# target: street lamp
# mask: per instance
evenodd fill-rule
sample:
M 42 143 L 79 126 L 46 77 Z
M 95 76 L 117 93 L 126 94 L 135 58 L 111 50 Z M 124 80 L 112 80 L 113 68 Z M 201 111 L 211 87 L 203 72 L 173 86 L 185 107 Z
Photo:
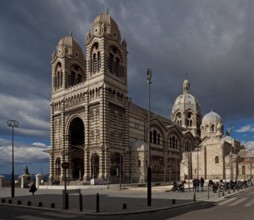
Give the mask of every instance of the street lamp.
M 14 120 L 8 120 L 7 122 L 7 126 L 12 128 L 12 178 L 11 191 L 11 195 L 13 198 L 15 194 L 14 190 L 15 191 L 14 173 L 14 129 L 16 126 L 17 128 L 19 124 L 18 121 Z
M 148 110 L 148 144 L 148 159 L 147 176 L 147 198 L 148 206 L 151 206 L 151 198 L 152 194 L 151 185 L 152 179 L 151 162 L 151 158 L 150 141 L 150 88 L 152 81 L 152 72 L 150 68 L 148 68 L 147 73 L 148 92 L 148 101 L 149 105 Z

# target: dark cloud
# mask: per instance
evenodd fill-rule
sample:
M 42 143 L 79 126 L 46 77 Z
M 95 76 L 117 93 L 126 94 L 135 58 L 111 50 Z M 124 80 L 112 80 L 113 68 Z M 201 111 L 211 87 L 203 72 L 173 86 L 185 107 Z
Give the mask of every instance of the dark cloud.
M 252 62 L 254 58 L 254 31 L 253 27 L 254 17 L 254 2 L 250 0 L 239 1 L 235 0 L 212 1 L 206 0 L 177 0 L 173 1 L 161 0 L 156 1 L 148 0 L 89 1 L 51 0 L 38 1 L 28 0 L 17 0 L 9 1 L 5 0 L 1 3 L 0 14 L 0 122 L 0 132 L 5 135 L 9 131 L 3 123 L 8 119 L 13 118 L 21 122 L 20 135 L 35 137 L 40 136 L 49 137 L 49 106 L 51 94 L 51 55 L 58 41 L 71 31 L 85 52 L 85 34 L 90 30 L 94 18 L 109 7 L 109 12 L 118 24 L 122 37 L 126 39 L 129 53 L 128 58 L 129 95 L 133 101 L 143 107 L 147 107 L 147 93 L 146 72 L 149 66 L 153 70 L 153 81 L 151 89 L 151 106 L 152 110 L 169 118 L 175 98 L 182 92 L 182 85 L 186 71 L 191 84 L 191 92 L 200 102 L 204 114 L 212 109 L 222 116 L 224 121 L 247 118 L 253 118 L 254 103 L 251 96 L 252 85 L 254 80 L 253 67 Z

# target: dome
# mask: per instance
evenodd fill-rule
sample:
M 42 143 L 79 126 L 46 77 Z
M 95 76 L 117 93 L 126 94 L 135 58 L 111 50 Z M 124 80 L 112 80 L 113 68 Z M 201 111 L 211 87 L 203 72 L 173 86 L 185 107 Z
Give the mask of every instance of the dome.
M 84 59 L 84 57 L 83 52 L 80 46 L 74 38 L 73 39 L 71 32 L 69 36 L 66 36 L 60 39 L 56 47 L 57 49 L 53 54 L 53 59 L 57 56 L 64 57 L 62 56 L 67 56 L 74 57 L 81 60 L 82 62 Z
M 117 40 L 121 41 L 121 37 L 119 29 L 117 24 L 112 17 L 108 14 L 108 9 L 107 11 L 96 17 L 94 21 L 92 26 L 93 28 L 93 34 L 99 36 L 103 34 L 107 34 L 114 38 L 119 39 Z
M 176 112 L 176 111 L 180 110 L 183 112 L 184 112 L 189 109 L 194 110 L 192 111 L 197 112 L 201 111 L 201 108 L 199 102 L 194 96 L 189 93 L 190 89 L 190 84 L 188 80 L 186 78 L 183 83 L 183 94 L 179 95 L 176 99 L 173 106 L 172 113 Z
M 201 111 L 201 108 L 198 100 L 192 95 L 188 93 L 184 94 L 183 94 L 177 97 L 174 103 L 173 107 L 172 112 L 177 112 L 175 111 L 180 110 L 184 112 L 189 109 L 190 109 L 196 112 L 197 111 Z
M 203 117 L 202 122 L 203 125 L 208 124 L 222 124 L 222 120 L 220 116 L 216 113 L 212 111 L 208 113 Z

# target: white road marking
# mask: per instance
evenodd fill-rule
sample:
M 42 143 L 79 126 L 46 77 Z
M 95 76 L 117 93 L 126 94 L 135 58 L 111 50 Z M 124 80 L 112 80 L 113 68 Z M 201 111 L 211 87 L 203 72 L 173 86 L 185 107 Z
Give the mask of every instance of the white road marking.
M 237 199 L 236 197 L 232 198 L 231 198 L 219 203 L 218 205 L 224 205 L 233 201 Z
M 245 204 L 244 207 L 249 207 L 253 205 L 254 203 L 254 199 L 252 199 L 252 200 Z
M 241 198 L 232 203 L 227 206 L 234 206 L 248 199 L 246 198 Z

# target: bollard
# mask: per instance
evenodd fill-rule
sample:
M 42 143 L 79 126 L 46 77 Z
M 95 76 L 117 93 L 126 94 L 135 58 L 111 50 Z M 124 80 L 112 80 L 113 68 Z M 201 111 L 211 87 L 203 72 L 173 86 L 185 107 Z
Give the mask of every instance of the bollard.
M 69 209 L 69 199 L 68 192 L 67 191 L 63 191 L 63 209 Z
M 83 198 L 81 192 L 79 195 L 79 199 L 80 211 L 83 211 Z
M 193 199 L 195 203 L 196 201 L 196 195 L 194 193 Z
M 19 205 L 21 205 L 21 200 L 18 200 L 17 203 Z
M 55 203 L 51 203 L 51 208 L 55 208 Z
M 39 207 L 42 207 L 43 205 L 42 201 L 41 203 L 40 201 L 38 204 Z
M 96 198 L 96 212 L 99 212 L 99 193 L 97 193 Z
M 230 194 L 230 190 L 228 190 L 228 194 Z
M 175 199 L 172 199 L 172 204 L 175 204 Z
M 28 201 L 27 204 L 29 206 L 31 206 L 31 201 Z
M 12 200 L 7 201 L 10 203 L 8 204 L 12 204 Z
M 123 209 L 127 209 L 127 204 L 123 204 Z

